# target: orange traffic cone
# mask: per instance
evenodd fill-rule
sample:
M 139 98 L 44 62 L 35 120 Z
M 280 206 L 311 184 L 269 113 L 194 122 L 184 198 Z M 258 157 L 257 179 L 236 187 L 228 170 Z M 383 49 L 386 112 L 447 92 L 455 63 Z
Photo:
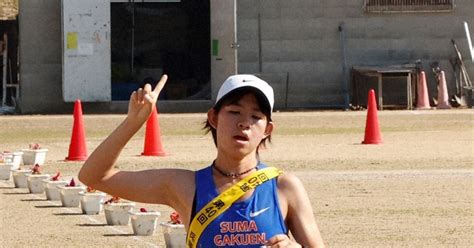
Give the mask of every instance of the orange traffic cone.
M 417 104 L 416 109 L 430 109 L 431 107 L 429 102 L 428 89 L 427 90 L 426 76 L 424 71 L 421 71 L 420 76 L 420 80 L 418 81 L 417 90 L 418 88 L 417 95 Z
M 143 153 L 140 155 L 147 156 L 164 156 L 166 155 L 163 149 L 161 142 L 159 122 L 157 110 L 157 108 L 152 111 L 152 113 L 148 119 L 146 125 L 146 127 L 144 149 Z
M 439 82 L 438 87 L 438 98 L 437 109 L 450 109 L 451 107 L 450 102 L 449 104 L 449 99 L 447 90 L 447 86 L 446 82 L 445 75 L 444 71 L 441 71 L 439 75 L 438 82 Z
M 74 114 L 74 120 L 72 134 L 70 143 L 68 157 L 67 155 L 66 160 L 73 161 L 83 161 L 87 159 L 87 149 L 85 139 L 85 133 L 83 124 L 82 113 L 82 109 L 81 102 L 79 99 L 75 101 L 74 111 L 73 116 Z
M 361 144 L 378 144 L 382 143 L 382 142 L 377 114 L 377 104 L 375 98 L 375 94 L 373 89 L 372 88 L 369 92 L 368 103 L 368 107 L 364 140 Z

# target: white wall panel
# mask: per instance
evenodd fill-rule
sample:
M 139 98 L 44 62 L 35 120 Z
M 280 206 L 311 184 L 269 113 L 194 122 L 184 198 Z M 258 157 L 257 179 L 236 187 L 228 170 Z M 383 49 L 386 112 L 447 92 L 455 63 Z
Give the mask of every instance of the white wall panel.
M 72 102 L 77 99 L 88 102 L 111 101 L 111 82 L 110 17 L 110 0 L 62 0 L 62 18 L 63 82 L 63 99 L 67 102 Z

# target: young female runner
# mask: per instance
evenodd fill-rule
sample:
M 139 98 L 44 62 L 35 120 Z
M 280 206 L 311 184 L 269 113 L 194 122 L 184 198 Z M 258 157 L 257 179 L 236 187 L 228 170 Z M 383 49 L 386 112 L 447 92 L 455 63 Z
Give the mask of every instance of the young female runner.
M 140 171 L 123 171 L 113 167 L 122 149 L 137 131 L 141 128 L 155 108 L 157 97 L 168 79 L 165 74 L 154 89 L 148 84 L 131 95 L 127 117 L 95 150 L 84 164 L 79 173 L 79 179 L 87 185 L 115 196 L 138 202 L 168 205 L 179 213 L 189 233 L 191 221 L 205 222 L 207 218 L 217 214 L 203 231 L 197 242 L 197 247 L 324 247 L 305 188 L 297 177 L 288 173 L 284 173 L 259 185 L 255 188 L 240 187 L 244 194 L 226 210 L 218 215 L 215 211 L 223 204 L 215 204 L 214 208 L 205 209 L 206 204 L 213 201 L 218 195 L 253 173 L 263 170 L 268 167 L 259 160 L 258 151 L 270 137 L 273 130 L 273 123 L 271 117 L 274 102 L 273 89 L 266 82 L 252 75 L 235 75 L 228 78 L 220 88 L 215 104 L 207 113 L 206 129 L 212 133 L 218 156 L 206 167 L 197 171 L 181 169 L 152 169 Z M 294 239 L 289 238 L 289 231 Z

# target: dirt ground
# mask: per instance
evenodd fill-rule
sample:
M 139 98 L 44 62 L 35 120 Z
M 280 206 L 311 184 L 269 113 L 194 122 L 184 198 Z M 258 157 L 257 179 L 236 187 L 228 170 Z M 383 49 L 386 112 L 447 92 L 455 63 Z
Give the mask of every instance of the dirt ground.
M 366 112 L 344 112 L 334 111 L 273 113 L 276 126 L 271 145 L 260 154 L 265 163 L 282 168 L 286 172 L 296 174 L 303 182 L 310 196 L 315 215 L 325 243 L 330 247 L 474 247 L 474 195 L 473 191 L 474 131 L 474 115 L 472 109 L 459 110 L 401 111 L 378 111 L 383 144 L 378 145 L 361 145 L 364 135 Z M 0 247 L 164 247 L 162 230 L 158 229 L 152 237 L 138 237 L 133 235 L 131 226 L 107 226 L 104 215 L 82 215 L 79 208 L 62 208 L 59 202 L 47 201 L 44 194 L 29 194 L 27 189 L 15 189 L 11 181 L 0 181 Z M 161 139 L 167 157 L 143 157 L 138 155 L 143 151 L 144 128 L 131 140 L 122 153 L 118 165 L 121 169 L 136 170 L 148 168 L 181 167 L 194 170 L 208 165 L 215 156 L 215 149 L 210 135 L 204 135 L 201 129 L 205 114 L 160 114 Z M 76 176 L 82 162 L 64 162 L 68 152 L 73 120 L 72 115 L 54 116 L 0 116 L 0 149 L 13 151 L 28 147 L 29 143 L 36 142 L 49 149 L 43 172 L 51 174 L 60 171 L 67 177 Z M 89 154 L 123 119 L 125 115 L 84 115 L 84 123 Z M 137 207 L 144 207 L 160 211 L 162 215 L 158 221 L 166 221 L 171 211 L 170 207 L 137 203 Z

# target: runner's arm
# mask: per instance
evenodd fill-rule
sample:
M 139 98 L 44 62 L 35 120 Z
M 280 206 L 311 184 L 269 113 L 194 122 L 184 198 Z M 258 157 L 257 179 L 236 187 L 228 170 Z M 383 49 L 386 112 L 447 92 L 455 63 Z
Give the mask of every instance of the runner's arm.
M 156 111 L 155 106 L 159 93 L 165 84 L 167 79 L 165 74 L 161 79 L 153 91 L 149 83 L 132 94 L 130 98 L 127 116 L 123 122 L 98 146 L 84 164 L 79 173 L 79 180 L 87 185 L 115 196 L 124 198 L 135 201 L 173 205 L 176 199 L 172 197 L 177 193 L 170 189 L 170 185 L 177 182 L 177 179 L 187 178 L 178 175 L 183 174 L 189 176 L 192 181 L 193 178 L 191 174 L 182 170 L 152 170 L 133 172 L 121 171 L 113 167 L 120 154 L 120 153 L 127 143 L 143 125 L 150 115 L 152 111 Z
M 139 202 L 154 203 L 170 205 L 174 205 L 177 192 L 175 192 L 176 188 L 170 186 L 180 181 L 181 179 L 189 177 L 188 181 L 193 179 L 193 174 L 185 170 L 167 169 L 156 169 L 140 171 L 122 171 L 114 167 L 114 165 L 120 153 L 125 145 L 135 132 L 134 128 L 129 125 L 128 120 L 124 120 L 111 135 L 104 140 L 95 150 L 90 156 L 81 169 L 79 173 L 79 180 L 85 184 L 93 188 L 107 193 L 111 195 Z
M 308 195 L 301 181 L 296 176 L 285 173 L 278 178 L 278 188 L 284 199 L 280 199 L 280 205 L 282 201 L 286 202 L 287 207 L 286 222 L 290 231 L 296 242 L 304 247 L 324 247 L 324 244 L 314 217 L 314 215 Z

